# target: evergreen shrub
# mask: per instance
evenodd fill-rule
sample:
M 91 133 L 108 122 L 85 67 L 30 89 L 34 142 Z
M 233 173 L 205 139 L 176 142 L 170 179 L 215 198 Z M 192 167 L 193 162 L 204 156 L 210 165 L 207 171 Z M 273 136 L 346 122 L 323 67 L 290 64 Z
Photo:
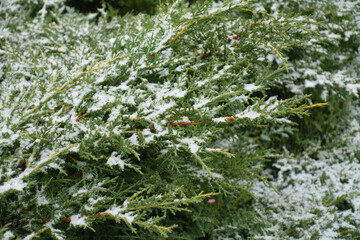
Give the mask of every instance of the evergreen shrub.
M 257 2 L 257 10 L 264 10 L 276 16 L 296 15 L 300 18 L 309 18 L 320 24 L 311 26 L 311 30 L 315 31 L 324 41 L 318 45 L 310 39 L 308 48 L 294 48 L 287 52 L 288 61 L 291 65 L 288 72 L 283 72 L 281 77 L 276 80 L 278 84 L 276 88 L 283 96 L 301 96 L 311 93 L 310 102 L 326 101 L 328 105 L 324 107 L 311 110 L 311 117 L 307 118 L 297 119 L 298 127 L 291 130 L 261 132 L 260 139 L 266 140 L 258 143 L 270 147 L 275 147 L 279 150 L 292 156 L 294 158 L 283 158 L 267 163 L 267 168 L 262 173 L 271 183 L 277 187 L 281 194 L 276 194 L 263 188 L 263 183 L 257 182 L 252 189 L 254 194 L 258 196 L 259 200 L 255 202 L 255 208 L 260 210 L 269 225 L 263 229 L 265 233 L 256 235 L 260 239 L 356 239 L 360 237 L 358 229 L 360 225 L 359 212 L 360 193 L 358 177 L 360 173 L 359 156 L 360 142 L 359 115 L 360 59 L 359 55 L 360 49 L 360 5 L 359 1 L 340 1 L 336 0 L 316 1 L 264 1 Z M 282 133 L 282 138 L 275 137 Z
M 350 137 L 339 130 L 340 112 L 354 117 L 356 111 L 351 106 L 357 99 L 358 79 L 358 37 L 344 33 L 336 38 L 334 31 L 340 31 L 336 21 L 318 13 L 325 9 L 337 7 L 329 0 L 321 11 L 294 1 L 207 1 L 190 5 L 185 1 L 173 1 L 159 5 L 153 16 L 145 14 L 118 16 L 104 6 L 94 13 L 80 14 L 63 0 L 49 1 L 3 0 L 0 4 L 0 215 L 1 226 L 0 235 L 3 239 L 227 239 L 267 238 L 271 236 L 301 238 L 302 227 L 311 238 L 319 235 L 319 229 L 312 229 L 310 220 L 294 221 L 286 205 L 276 204 L 276 196 L 287 196 L 297 174 L 316 165 L 315 157 L 326 166 L 326 149 L 338 147 L 337 143 L 345 140 L 342 154 L 352 147 Z M 331 216 L 323 208 L 327 205 L 350 210 L 348 196 L 339 196 L 329 191 L 326 197 L 314 201 L 319 209 L 311 209 L 313 215 Z M 345 223 L 334 232 L 357 236 L 352 229 L 360 220 L 348 213 Z M 308 160 L 315 163 L 311 166 L 301 161 L 306 151 Z M 341 54 L 350 53 L 349 59 L 334 57 Z M 352 136 L 357 136 L 358 130 L 354 121 Z M 335 119 L 324 123 L 325 114 Z M 317 152 L 316 141 L 325 149 Z M 355 19 L 349 19 L 346 26 L 352 25 Z M 357 191 L 349 191 L 353 200 Z M 332 133 L 338 140 L 330 142 Z M 325 128 L 329 133 L 318 136 Z M 311 110 L 315 119 L 307 117 Z M 358 154 L 346 156 L 354 160 Z M 344 121 L 343 126 L 351 126 Z

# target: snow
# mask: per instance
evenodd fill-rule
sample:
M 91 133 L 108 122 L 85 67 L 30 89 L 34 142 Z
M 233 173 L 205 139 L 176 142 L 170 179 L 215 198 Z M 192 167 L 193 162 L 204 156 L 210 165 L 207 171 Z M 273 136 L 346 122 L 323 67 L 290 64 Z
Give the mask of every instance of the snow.
M 37 234 L 34 233 L 32 233 L 30 234 L 24 238 L 22 239 L 25 240 L 29 240 L 33 239 L 33 237 Z
M 100 91 L 102 92 L 97 92 L 93 97 L 93 98 L 96 102 L 97 103 L 93 105 L 89 108 L 89 112 L 94 111 L 96 111 L 101 109 L 106 106 L 105 105 L 109 104 L 114 103 L 116 99 L 114 95 L 110 95 L 110 94 L 104 91 Z
M 162 154 L 165 154 L 169 152 L 169 150 L 167 149 L 163 149 L 159 152 Z
M 257 85 L 247 82 L 255 79 L 245 77 L 251 69 L 237 69 L 231 61 L 214 63 L 210 66 L 216 70 L 193 81 L 186 69 L 201 73 L 203 68 L 211 69 L 206 62 L 195 62 L 208 46 L 205 38 L 201 44 L 194 43 L 196 50 L 181 57 L 177 56 L 176 48 L 165 45 L 191 21 L 227 10 L 246 1 L 213 2 L 209 10 L 179 15 L 176 5 L 179 1 L 166 12 L 152 18 L 153 30 L 147 30 L 136 17 L 122 25 L 115 21 L 92 25 L 88 20 L 95 19 L 98 13 L 74 16 L 70 7 L 62 19 L 58 14 L 62 1 L 45 0 L 40 8 L 39 15 L 25 25 L 18 25 L 16 31 L 5 25 L 0 31 L 0 39 L 6 40 L 0 51 L 2 63 L 0 63 L 0 154 L 15 148 L 14 155 L 2 159 L 0 194 L 15 190 L 19 198 L 28 197 L 27 184 L 33 181 L 31 174 L 38 170 L 44 175 L 51 168 L 55 168 L 63 175 L 62 166 L 71 160 L 59 157 L 63 151 L 68 155 L 83 155 L 82 149 L 101 148 L 103 138 L 115 135 L 124 146 L 136 150 L 140 148 L 138 138 L 142 133 L 146 144 L 153 143 L 155 139 L 165 139 L 163 148 L 158 154 L 173 153 L 173 147 L 182 147 L 197 155 L 202 149 L 211 150 L 243 148 L 247 137 L 232 136 L 208 147 L 206 134 L 179 127 L 168 126 L 176 112 L 187 115 L 174 122 L 190 122 L 192 111 L 215 122 L 226 122 L 233 113 L 236 118 L 248 119 L 271 118 L 270 113 L 280 111 L 282 102 L 272 97 L 263 104 L 248 102 L 251 92 L 265 88 L 267 83 Z M 337 239 L 341 228 L 356 229 L 360 223 L 359 168 L 357 152 L 360 147 L 360 137 L 358 119 L 359 111 L 345 117 L 354 119 L 341 137 L 335 140 L 343 144 L 326 149 L 322 144 L 316 151 L 316 157 L 304 154 L 277 160 L 275 166 L 279 170 L 277 178 L 271 179 L 271 183 L 281 191 L 280 195 L 272 193 L 261 181 L 254 185 L 254 193 L 261 198 L 256 204 L 257 208 L 273 225 L 267 229 L 270 235 L 256 237 L 262 239 L 287 239 L 282 235 L 290 226 L 301 232 L 303 239 L 311 238 L 314 233 L 321 232 L 321 239 Z M 322 62 L 329 53 L 315 38 L 302 43 L 305 49 L 307 43 L 317 47 L 313 52 L 306 50 L 304 59 L 293 62 L 294 66 L 277 80 L 280 85 L 299 96 L 306 90 L 322 89 L 321 99 L 336 94 L 339 87 L 348 93 L 350 98 L 359 97 L 358 68 L 360 58 L 356 56 L 350 59 L 351 53 L 344 52 L 331 60 L 341 63 L 351 62 L 346 69 L 322 71 Z M 341 25 L 330 23 L 321 27 L 320 36 L 323 40 L 340 40 L 351 41 L 351 36 L 358 36 L 359 21 L 350 22 L 344 15 L 357 10 L 356 2 L 335 0 L 333 5 L 338 5 L 336 16 L 343 18 Z M 68 190 L 71 197 L 88 200 L 83 207 L 91 212 L 102 198 L 88 198 L 89 194 L 106 189 L 103 182 L 90 184 L 97 176 L 84 172 L 84 179 L 90 186 L 74 186 Z M 85 160 L 76 159 L 76 166 L 85 169 L 90 161 L 107 158 L 106 167 L 118 166 L 122 169 L 129 164 L 123 160 L 124 153 L 110 150 L 111 156 L 90 156 Z M 269 46 L 279 47 L 276 41 L 252 52 L 259 61 L 279 61 L 279 57 Z M 127 209 L 127 201 L 120 206 L 114 206 L 106 212 L 131 224 L 137 215 Z M 288 139 L 293 133 L 282 126 L 292 122 L 288 118 L 278 117 L 274 118 L 281 127 L 270 129 L 272 134 Z M 147 128 L 141 133 L 128 133 L 132 128 L 132 122 L 143 119 L 155 125 L 156 133 Z M 121 56 L 127 53 L 131 56 L 103 65 L 109 68 L 81 75 L 85 71 L 115 56 Z M 220 93 L 226 95 L 224 101 L 237 104 L 228 108 L 232 111 L 222 115 L 216 102 Z M 235 53 L 234 43 L 239 44 L 239 39 L 226 46 L 220 46 L 219 50 L 232 52 L 235 58 L 246 59 L 246 53 Z M 33 202 L 38 206 L 46 205 L 53 200 L 38 190 Z M 71 218 L 71 226 L 86 226 L 87 217 L 80 214 L 73 214 Z M 343 198 L 347 200 L 352 209 L 338 211 L 331 201 Z M 245 25 L 235 26 L 242 22 L 235 20 L 228 24 L 219 23 L 217 27 L 240 31 Z M 17 1 L 2 1 L 3 6 L 9 5 L 7 11 L 20 16 Z M 289 3 L 282 1 L 270 5 L 274 15 L 281 15 L 278 9 L 287 9 Z M 22 159 L 17 155 L 26 156 L 27 163 L 25 170 L 12 168 Z M 11 57 L 12 51 L 26 60 L 36 56 L 36 68 L 31 63 Z M 102 86 L 105 80 L 124 77 L 116 86 Z M 125 24 L 134 24 L 138 32 L 131 36 L 124 33 L 129 29 Z M 195 168 L 195 176 L 211 180 L 208 173 Z M 90 35 L 94 40 L 101 39 L 95 49 L 85 41 Z M 51 13 L 59 22 L 46 26 L 46 18 Z M 258 143 L 251 138 L 244 148 L 252 151 Z M 80 121 L 75 120 L 83 110 L 95 113 L 85 117 Z M 309 8 L 314 1 L 305 1 L 298 6 L 300 10 Z M 301 223 L 315 220 L 315 224 L 307 229 L 302 229 Z M 272 135 L 264 133 L 258 139 L 272 142 Z M 156 55 L 156 63 L 150 61 L 144 49 Z M 179 38 L 185 43 L 190 39 L 186 31 Z M 3 236 L 7 240 L 13 236 L 13 231 L 6 231 Z M 235 83 L 227 84 L 234 74 L 239 74 Z M 50 222 L 45 224 L 54 233 L 58 232 Z M 312 22 L 316 20 L 298 17 L 297 21 Z M 225 179 L 220 173 L 212 172 L 216 179 Z M 256 3 L 256 10 L 265 11 L 261 3 Z M 303 26 L 318 31 L 316 24 L 307 25 Z M 31 94 L 29 104 L 24 101 L 26 94 Z M 108 120 L 103 120 L 104 111 L 109 113 Z M 276 21 L 286 23 L 287 19 L 281 18 Z M 237 146 L 231 146 L 235 141 L 242 141 Z M 75 147 L 67 148 L 75 142 L 80 142 Z M 61 216 L 65 211 L 57 211 L 56 216 Z M 24 239 L 30 239 L 36 235 L 32 233 Z M 265 20 L 264 25 L 272 25 L 271 21 Z M 155 74 L 157 79 L 150 79 L 150 74 Z M 63 91 L 57 92 L 60 87 L 67 86 Z M 169 19 L 176 17 L 176 25 Z M 114 51 L 114 44 L 122 46 Z M 108 149 L 115 149 L 112 141 Z M 320 18 L 326 18 L 321 9 Z M 0 23 L 8 24 L 6 17 Z M 129 44 L 138 44 L 130 50 Z M 102 34 L 103 29 L 108 29 L 107 34 Z M 105 15 L 104 8 L 98 11 Z M 73 40 L 67 35 L 75 35 Z M 225 86 L 218 86 L 220 81 Z M 265 51 L 261 55 L 258 50 Z M 240 91 L 246 95 L 238 95 Z M 212 32 L 217 32 L 214 26 Z
M 204 182 L 205 178 L 208 181 L 212 181 L 214 176 L 214 178 L 217 180 L 221 180 L 225 178 L 220 174 L 213 171 L 211 172 L 213 176 L 210 175 L 208 171 L 204 171 L 203 169 L 199 169 L 189 166 L 187 166 L 187 168 L 188 170 L 193 172 L 193 174 L 199 178 L 201 182 Z
M 137 215 L 138 214 L 134 214 L 131 210 L 130 212 L 126 212 L 126 208 L 129 202 L 127 201 L 126 200 L 123 204 L 123 207 L 115 206 L 114 206 L 110 209 L 109 209 L 102 213 L 108 213 L 115 217 L 121 218 L 125 220 L 127 223 L 132 224 L 132 223 L 135 219 Z M 126 213 L 123 213 L 124 212 Z
M 237 114 L 236 113 L 236 117 L 241 118 L 246 118 L 253 119 L 257 118 L 261 116 L 261 114 L 252 110 L 248 109 L 247 110 L 241 113 Z
M 49 203 L 49 202 L 46 198 L 45 196 L 41 196 L 41 195 L 37 197 L 37 203 L 39 206 L 44 205 L 50 204 Z
M 315 76 L 317 73 L 318 72 L 313 69 L 306 69 L 304 73 L 305 76 Z
M 3 240 L 9 240 L 14 238 L 14 233 L 13 235 L 12 231 L 8 231 L 10 230 L 6 231 L 5 232 L 3 235 Z
M 194 103 L 194 108 L 197 109 L 201 108 L 202 107 L 211 101 L 211 99 L 206 99 L 203 97 L 201 97 L 195 105 Z
M 221 122 L 226 122 L 226 121 L 228 117 L 220 117 L 218 118 L 214 118 L 212 119 L 213 121 L 218 123 Z
M 10 190 L 14 190 L 21 191 L 27 186 L 26 182 L 25 184 L 20 177 L 16 177 L 18 178 L 13 178 L 6 182 L 1 185 L 0 186 L 0 193 L 4 193 Z
M 137 138 L 137 135 L 135 134 L 133 134 L 129 139 L 132 145 L 139 145 Z
M 121 169 L 124 169 L 125 163 L 120 157 L 117 152 L 112 152 L 111 156 L 108 159 L 106 164 L 110 165 L 111 166 L 116 165 L 120 166 Z M 135 137 L 135 134 L 134 135 Z
M 73 215 L 69 218 L 71 219 L 70 223 L 74 226 L 87 226 L 85 219 L 86 221 L 86 217 L 84 216 L 79 215 L 81 214 L 75 214 L 77 215 Z
M 280 191 L 280 195 L 272 191 L 266 190 L 264 184 L 259 181 L 253 188 L 253 192 L 261 199 L 258 204 L 271 206 L 272 210 L 265 213 L 278 228 L 282 224 L 286 224 L 286 228 L 296 226 L 302 222 L 311 222 L 316 218 L 316 224 L 309 228 L 305 229 L 299 229 L 301 238 L 306 238 L 319 231 L 322 239 L 339 239 L 339 235 L 338 230 L 342 228 L 356 229 L 356 220 L 360 210 L 360 196 L 358 190 L 360 186 L 360 182 L 357 177 L 360 172 L 360 166 L 353 158 L 347 154 L 347 148 L 336 147 L 329 150 L 322 150 L 318 152 L 319 159 L 313 159 L 307 156 L 299 157 L 295 159 L 289 158 L 279 159 L 275 165 L 279 170 L 277 179 L 272 180 L 272 184 L 276 186 Z M 344 196 L 351 205 L 354 210 L 337 211 L 336 207 L 332 204 L 336 199 L 340 199 Z M 269 234 L 276 234 L 277 238 L 283 238 L 281 231 L 276 232 L 268 228 Z M 343 139 L 351 145 L 355 136 L 346 136 Z M 353 126 L 357 125 L 354 120 L 350 120 Z M 346 183 L 339 180 L 346 178 Z M 321 179 L 325 176 L 325 182 Z M 313 212 L 317 212 L 316 216 Z
M 98 197 L 97 199 L 95 199 L 91 197 L 91 199 L 90 197 L 87 201 L 87 203 L 84 208 L 86 209 L 84 210 L 91 211 L 94 209 L 94 205 L 100 201 L 106 198 L 102 197 Z
M 194 139 L 190 138 L 181 138 L 183 139 L 178 139 L 180 142 L 188 146 L 191 152 L 195 154 L 199 151 L 200 147 L 201 146 L 198 146 Z
M 89 191 L 88 190 L 87 188 L 76 189 L 75 191 L 75 188 L 71 187 L 69 189 L 69 193 L 72 194 L 73 198 L 74 197 L 85 194 Z
M 260 88 L 262 86 L 257 86 L 253 84 L 247 84 L 244 86 L 244 90 L 251 92 L 255 90 Z
M 358 96 L 360 88 L 360 83 L 352 84 L 350 83 L 346 85 L 346 89 L 349 90 L 347 91 L 358 97 L 359 95 Z
M 54 223 L 54 220 L 50 220 L 50 221 L 44 224 L 44 226 L 51 230 L 52 233 L 56 238 L 60 240 L 64 240 L 65 238 L 61 230 L 57 229 L 53 227 Z
M 79 152 L 80 146 L 80 144 L 79 144 L 75 147 L 73 147 L 69 148 L 69 151 L 74 152 Z

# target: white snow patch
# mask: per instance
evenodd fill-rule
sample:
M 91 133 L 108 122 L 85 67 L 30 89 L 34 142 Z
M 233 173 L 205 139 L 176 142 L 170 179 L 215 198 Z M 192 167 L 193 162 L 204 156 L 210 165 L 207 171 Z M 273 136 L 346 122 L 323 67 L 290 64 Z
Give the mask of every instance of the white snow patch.
M 33 239 L 33 237 L 37 234 L 34 233 L 32 233 L 28 235 L 22 240 L 29 240 Z
M 192 153 L 196 154 L 200 148 L 200 146 L 198 146 L 194 139 L 190 138 L 183 138 L 178 140 L 180 141 L 180 142 L 185 144 L 188 145 L 189 148 Z
M 165 154 L 169 152 L 169 150 L 167 149 L 163 149 L 159 152 L 162 154 Z
M 248 109 L 247 110 L 241 113 L 237 114 L 236 113 L 236 117 L 241 118 L 246 118 L 253 119 L 257 118 L 261 116 L 261 114 L 252 110 Z
M 84 216 L 79 215 L 81 214 L 75 214 L 77 215 L 73 215 L 70 217 L 71 221 L 70 223 L 75 226 L 85 226 L 87 225 L 85 219 L 86 221 L 86 217 Z
M 19 177 L 10 179 L 10 180 L 4 183 L 0 186 L 0 193 L 3 193 L 9 191 L 10 189 L 20 191 L 22 191 L 24 187 L 25 188 L 27 184 L 23 182 L 21 178 L 20 179 L 20 175 Z
M 203 97 L 200 97 L 202 98 L 198 100 L 196 104 L 195 103 L 193 107 L 196 109 L 200 108 L 210 102 L 212 99 L 207 99 Z
M 14 233 L 13 235 L 12 231 L 6 231 L 3 235 L 3 240 L 9 240 L 14 238 Z
M 124 169 L 125 162 L 121 159 L 117 152 L 112 152 L 111 156 L 108 159 L 106 164 L 111 166 L 116 165 L 120 166 L 120 168 Z
M 262 86 L 257 86 L 253 84 L 247 84 L 244 86 L 244 90 L 249 91 L 250 92 L 255 90 L 261 87 Z
M 124 201 L 123 206 L 124 207 L 114 206 L 110 209 L 104 212 L 104 213 L 108 213 L 115 217 L 118 217 L 123 219 L 129 223 L 130 224 L 132 223 L 135 218 L 136 218 L 137 214 L 133 215 L 133 212 L 128 212 L 124 213 L 122 212 L 126 211 L 126 208 L 129 202 L 128 201 Z
M 69 151 L 76 152 L 80 151 L 79 150 L 80 144 L 79 144 L 75 147 L 69 148 Z
M 317 81 L 313 81 L 305 80 L 305 87 L 308 88 L 313 88 L 319 83 Z
M 137 138 L 137 135 L 135 134 L 133 134 L 129 139 L 132 145 L 139 145 Z
M 39 195 L 36 200 L 37 200 L 37 203 L 39 206 L 49 204 L 49 201 L 43 196 Z

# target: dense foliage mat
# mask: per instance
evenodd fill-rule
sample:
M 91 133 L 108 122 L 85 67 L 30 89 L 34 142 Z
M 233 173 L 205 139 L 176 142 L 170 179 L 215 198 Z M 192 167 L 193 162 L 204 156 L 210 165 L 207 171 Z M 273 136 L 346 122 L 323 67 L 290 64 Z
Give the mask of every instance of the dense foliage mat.
M 0 235 L 3 239 L 158 239 L 162 238 L 179 239 L 279 239 L 357 238 L 360 221 L 359 162 L 360 133 L 359 120 L 359 40 L 360 5 L 355 1 L 270 1 L 200 1 L 189 5 L 187 1 L 164 2 L 156 8 L 154 15 L 140 14 L 119 16 L 117 10 L 105 5 L 94 13 L 83 14 L 68 6 L 66 0 L 48 1 L 2 0 L 0 4 L 0 215 L 1 226 Z

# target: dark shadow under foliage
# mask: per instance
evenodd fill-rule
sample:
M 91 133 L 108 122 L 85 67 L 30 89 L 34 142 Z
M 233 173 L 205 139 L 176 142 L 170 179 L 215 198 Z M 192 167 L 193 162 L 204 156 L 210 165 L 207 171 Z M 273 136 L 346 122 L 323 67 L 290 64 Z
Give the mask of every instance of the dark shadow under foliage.
M 164 4 L 165 0 L 106 0 L 67 0 L 66 5 L 73 7 L 79 11 L 84 13 L 95 12 L 104 5 L 105 5 L 108 10 L 112 10 L 118 15 L 124 15 L 127 13 L 132 13 L 136 15 L 142 12 L 150 14 L 154 14 L 156 10 L 156 6 L 160 3 L 160 4 Z M 201 2 L 204 0 L 188 0 L 189 3 L 192 4 L 196 2 Z

